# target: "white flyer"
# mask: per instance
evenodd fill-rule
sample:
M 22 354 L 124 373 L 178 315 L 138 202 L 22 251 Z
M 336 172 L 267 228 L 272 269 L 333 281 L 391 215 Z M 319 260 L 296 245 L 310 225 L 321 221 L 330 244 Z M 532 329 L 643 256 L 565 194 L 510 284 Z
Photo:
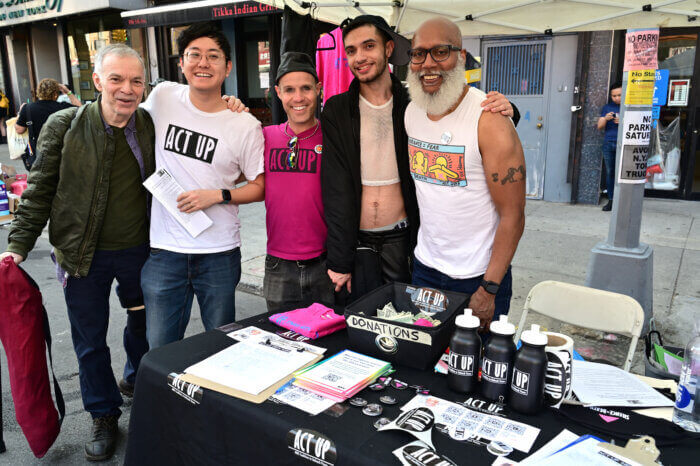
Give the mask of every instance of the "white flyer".
M 289 382 L 278 390 L 271 398 L 275 400 L 299 409 L 312 415 L 316 415 L 333 406 L 335 402 L 303 388 L 295 385 Z
M 573 360 L 573 378 L 572 383 L 573 391 L 579 400 L 586 406 L 607 406 L 640 408 L 645 407 L 662 407 L 673 406 L 674 402 L 664 396 L 632 374 L 614 366 L 605 364 Z
M 343 392 L 355 387 L 382 372 L 390 364 L 381 360 L 348 350 L 344 350 L 297 375 L 297 380 L 301 378 L 312 383 L 328 387 L 332 390 Z
M 250 338 L 254 338 L 257 339 L 263 337 L 268 338 L 274 342 L 286 342 L 286 344 L 296 348 L 302 348 L 307 351 L 317 354 L 323 354 L 326 352 L 326 348 L 321 347 L 302 342 L 288 340 L 271 332 L 266 331 L 254 326 L 251 326 L 236 330 L 227 334 L 227 336 L 238 341 L 244 341 Z
M 534 453 L 523 460 L 518 464 L 523 465 L 531 465 L 538 464 L 539 461 L 561 450 L 579 438 L 579 436 L 564 428 L 560 433 Z
M 502 417 L 489 415 L 472 410 L 453 402 L 431 396 L 417 395 L 402 407 L 402 411 L 423 407 L 429 408 L 435 414 L 435 424 L 444 424 L 451 435 L 455 434 L 463 439 L 472 438 L 500 441 L 515 449 L 528 453 L 540 432 L 538 428 Z
M 537 462 L 538 466 L 563 466 L 576 465 L 599 466 L 642 466 L 638 463 L 606 449 L 598 445 L 602 442 L 596 438 L 590 437 L 574 443 L 550 456 L 541 459 Z
M 280 346 L 274 343 L 268 344 L 265 340 L 252 338 L 233 345 L 186 369 L 185 372 L 237 390 L 256 395 L 315 359 L 317 354 L 306 351 L 299 351 L 293 348 Z
M 185 191 L 169 172 L 163 168 L 156 171 L 143 182 L 144 187 L 152 194 L 154 198 L 164 206 L 167 210 L 188 232 L 194 239 L 201 233 L 213 224 L 212 220 L 201 210 L 191 213 L 185 213 L 180 211 L 177 207 L 177 197 Z

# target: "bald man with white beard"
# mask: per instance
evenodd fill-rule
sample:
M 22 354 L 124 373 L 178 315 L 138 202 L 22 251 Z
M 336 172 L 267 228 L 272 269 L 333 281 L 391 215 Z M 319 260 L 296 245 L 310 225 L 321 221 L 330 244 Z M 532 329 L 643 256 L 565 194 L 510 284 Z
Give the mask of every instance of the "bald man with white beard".
M 405 125 L 408 136 L 410 170 L 415 182 L 420 220 L 413 275 L 413 284 L 472 294 L 469 305 L 481 321 L 481 327 L 485 330 L 492 319 L 508 313 L 512 291 L 511 262 L 524 228 L 525 184 L 525 164 L 522 147 L 511 120 L 503 115 L 481 111 L 481 103 L 486 97 L 483 92 L 467 84 L 464 77 L 466 53 L 461 46 L 461 32 L 455 24 L 442 17 L 425 21 L 415 33 L 410 53 L 411 61 L 408 79 L 411 101 L 405 113 Z

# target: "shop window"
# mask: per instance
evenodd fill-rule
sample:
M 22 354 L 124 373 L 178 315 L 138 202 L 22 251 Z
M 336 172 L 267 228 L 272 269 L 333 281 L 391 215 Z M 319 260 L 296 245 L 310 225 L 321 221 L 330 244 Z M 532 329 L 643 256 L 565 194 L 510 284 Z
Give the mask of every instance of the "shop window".
M 93 19 L 73 21 L 67 24 L 69 53 L 71 69 L 71 84 L 74 92 L 81 101 L 88 102 L 96 99 L 98 92 L 95 88 L 92 77 L 97 52 L 104 46 L 119 43 L 123 43 L 135 49 L 144 58 L 144 63 L 148 63 L 147 58 L 145 40 L 143 36 L 144 31 L 140 29 L 125 30 L 122 26 L 118 16 L 114 18 L 102 18 L 98 21 Z
M 665 191 L 676 191 L 680 189 L 681 170 L 683 170 L 680 158 L 685 151 L 685 146 L 690 140 L 688 136 L 689 91 L 692 81 L 698 34 L 678 34 L 666 35 L 662 34 L 659 41 L 658 56 L 658 69 L 669 71 L 669 84 L 666 105 L 660 107 L 658 124 L 663 128 L 669 127 L 675 120 L 679 119 L 678 127 L 680 132 L 679 145 L 674 144 L 663 150 L 663 173 L 657 174 L 645 184 L 647 188 Z

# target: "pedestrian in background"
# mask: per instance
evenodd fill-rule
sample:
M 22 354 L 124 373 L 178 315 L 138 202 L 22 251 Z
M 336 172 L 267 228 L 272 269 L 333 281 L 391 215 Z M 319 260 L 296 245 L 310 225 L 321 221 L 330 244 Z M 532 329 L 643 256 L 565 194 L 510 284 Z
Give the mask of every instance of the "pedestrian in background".
M 598 130 L 604 130 L 604 140 L 602 150 L 606 173 L 606 186 L 608 199 L 608 203 L 601 209 L 609 212 L 612 208 L 615 180 L 615 168 L 617 139 L 622 88 L 621 83 L 617 82 L 610 86 L 610 102 L 602 107 L 600 117 L 597 122 L 597 126 Z
M 80 107 L 81 103 L 69 89 L 64 85 L 51 78 L 45 78 L 40 81 L 37 90 L 37 101 L 29 104 L 23 104 L 20 109 L 19 116 L 15 124 L 15 128 L 18 134 L 22 134 L 28 130 L 29 132 L 29 143 L 22 159 L 27 170 L 31 170 L 32 165 L 36 159 L 36 148 L 39 135 L 44 124 L 52 113 L 74 106 Z M 57 98 L 62 94 L 67 95 L 71 103 L 56 102 Z
M 6 131 L 5 120 L 8 114 L 9 108 L 10 103 L 8 98 L 5 94 L 3 90 L 0 90 L 0 143 L 4 144 L 7 143 L 7 135 Z

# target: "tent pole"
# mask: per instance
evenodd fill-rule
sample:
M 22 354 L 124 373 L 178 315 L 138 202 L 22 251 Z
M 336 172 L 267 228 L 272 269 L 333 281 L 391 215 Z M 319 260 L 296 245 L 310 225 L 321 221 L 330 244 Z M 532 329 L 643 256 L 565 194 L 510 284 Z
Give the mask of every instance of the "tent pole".
M 395 26 L 394 25 L 394 29 L 398 34 L 399 30 L 400 24 L 402 20 L 408 4 L 409 0 L 404 0 Z

